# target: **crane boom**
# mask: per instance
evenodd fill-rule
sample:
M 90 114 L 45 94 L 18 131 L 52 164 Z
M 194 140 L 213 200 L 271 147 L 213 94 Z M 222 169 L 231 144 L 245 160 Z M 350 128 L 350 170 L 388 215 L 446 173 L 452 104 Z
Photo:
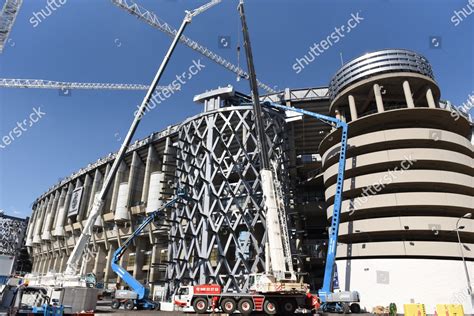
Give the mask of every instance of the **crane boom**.
M 2 53 L 16 18 L 19 12 L 19 10 L 22 4 L 23 0 L 6 0 L 6 1 L 0 13 L 0 53 Z
M 168 23 L 159 18 L 155 13 L 139 5 L 132 0 L 111 0 L 113 4 L 121 8 L 159 30 L 170 36 L 175 36 L 176 30 Z M 190 48 L 194 50 L 230 71 L 245 79 L 250 79 L 249 75 L 241 68 L 235 65 L 213 52 L 208 48 L 189 38 L 184 35 L 180 37 L 180 41 Z M 257 80 L 257 85 L 269 93 L 275 93 L 276 91 L 269 86 Z
M 277 180 L 276 175 L 270 168 L 270 160 L 268 156 L 268 146 L 265 131 L 262 111 L 260 101 L 251 45 L 244 9 L 243 0 L 240 0 L 238 8 L 241 20 L 245 52 L 249 74 L 249 80 L 252 97 L 259 152 L 260 156 L 260 171 L 262 190 L 266 212 L 267 242 L 265 256 L 267 274 L 271 273 L 277 281 L 284 280 L 296 280 L 292 264 L 290 247 L 286 223 L 286 216 L 279 216 L 285 213 L 284 207 L 281 203 L 277 203 L 277 199 L 283 198 L 277 194 L 275 183 Z
M 154 91 L 158 85 L 171 56 L 175 49 L 180 37 L 189 23 L 191 23 L 193 17 L 203 12 L 213 6 L 208 3 L 193 11 L 189 12 L 187 11 L 182 23 L 173 40 L 166 54 L 136 114 L 133 121 L 109 172 L 100 191 L 96 196 L 89 216 L 85 224 L 82 232 L 74 248 L 71 253 L 67 263 L 65 275 L 76 275 L 77 267 L 84 250 L 89 242 L 92 234 L 92 228 L 97 218 L 100 214 L 109 188 L 118 169 L 125 156 L 126 151 L 143 116 Z M 213 0 L 211 2 L 214 6 L 222 0 Z
M 14 79 L 0 78 L 0 88 L 33 88 L 56 89 L 86 89 L 109 90 L 145 90 L 149 89 L 149 85 L 137 84 L 109 83 L 95 83 L 73 82 L 65 82 L 48 80 L 38 79 Z M 158 86 L 157 89 L 163 89 L 163 86 Z

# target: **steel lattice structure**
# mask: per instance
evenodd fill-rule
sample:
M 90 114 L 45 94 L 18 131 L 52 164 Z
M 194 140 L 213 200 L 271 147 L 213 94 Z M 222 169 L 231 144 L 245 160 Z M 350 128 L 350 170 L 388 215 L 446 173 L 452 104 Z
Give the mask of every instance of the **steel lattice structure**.
M 1 12 L 0 13 L 0 53 L 2 53 L 13 25 L 18 14 L 20 8 L 22 4 L 23 0 L 6 0 Z
M 152 26 L 158 29 L 168 35 L 174 37 L 177 31 L 168 23 L 159 18 L 155 13 L 139 5 L 132 0 L 111 0 L 113 4 L 123 9 Z M 243 69 L 235 65 L 213 52 L 208 48 L 202 45 L 186 36 L 182 35 L 179 40 L 190 48 L 198 52 L 211 60 L 236 74 L 240 77 L 248 80 L 249 76 Z M 269 86 L 257 80 L 258 86 L 269 93 L 275 93 L 276 91 Z
M 265 218 L 259 173 L 260 167 L 252 108 L 248 106 L 232 106 L 206 112 L 187 121 L 181 125 L 177 147 L 177 168 L 176 173 L 178 185 L 186 187 L 192 200 L 178 207 L 171 215 L 170 243 L 168 249 L 169 262 L 167 272 L 167 277 L 171 293 L 181 284 L 190 284 L 219 283 L 226 291 L 243 292 L 248 288 L 248 273 L 264 271 L 264 245 L 266 238 Z M 285 123 L 281 115 L 275 112 L 264 111 L 266 132 L 270 146 L 268 153 L 274 165 L 278 165 L 277 173 L 285 186 L 289 183 L 286 178 L 287 171 Z
M 20 248 L 21 248 L 26 231 L 28 221 L 23 219 L 7 216 L 0 213 L 0 254 L 13 256 L 17 255 Z

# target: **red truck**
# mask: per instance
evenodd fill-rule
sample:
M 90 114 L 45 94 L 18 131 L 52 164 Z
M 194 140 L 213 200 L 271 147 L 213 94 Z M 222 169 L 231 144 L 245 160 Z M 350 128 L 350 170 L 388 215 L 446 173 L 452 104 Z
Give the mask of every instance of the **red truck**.
M 215 311 L 231 314 L 237 310 L 243 315 L 249 315 L 253 312 L 263 311 L 268 315 L 293 315 L 296 309 L 303 308 L 310 310 L 317 310 L 319 307 L 319 301 L 318 297 L 309 293 L 309 291 L 305 294 L 296 291 L 293 293 L 287 291 L 267 293 L 249 292 L 251 293 L 223 293 L 220 285 L 214 284 L 205 284 L 193 286 L 181 286 L 178 290 L 173 299 L 174 304 L 179 307 L 189 310 L 193 308 L 195 312 L 202 314 Z

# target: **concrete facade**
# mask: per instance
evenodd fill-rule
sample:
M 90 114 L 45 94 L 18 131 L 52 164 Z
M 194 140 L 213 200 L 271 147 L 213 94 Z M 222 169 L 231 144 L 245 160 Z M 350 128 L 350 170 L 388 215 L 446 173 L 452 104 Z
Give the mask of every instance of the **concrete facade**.
M 433 302 L 427 287 L 440 285 L 451 290 L 439 289 L 438 302 L 451 303 L 452 294 L 448 291 L 466 288 L 455 229 L 457 219 L 474 209 L 472 124 L 464 116 L 454 121 L 449 104 L 440 101 L 440 92 L 427 59 L 413 52 L 399 50 L 371 53 L 348 63 L 337 73 L 328 88 L 290 89 L 262 97 L 262 102 L 267 100 L 341 118 L 349 123 L 349 136 L 338 254 L 339 283 L 341 287 L 360 291 L 363 306 L 370 311 L 373 306 L 391 303 Z M 246 291 L 246 274 L 262 270 L 265 214 L 261 207 L 261 194 L 258 177 L 259 162 L 256 147 L 250 98 L 229 88 L 220 88 L 195 97 L 195 101 L 204 104 L 204 112 L 133 144 L 114 181 L 101 217 L 97 220 L 89 256 L 84 257 L 82 272 L 95 272 L 99 280 L 111 287 L 120 281 L 110 268 L 110 259 L 113 252 L 151 210 L 159 206 L 172 195 L 177 185 L 185 185 L 192 194 L 192 202 L 168 210 L 169 227 L 150 226 L 122 259 L 122 264 L 138 279 L 154 288 L 166 287 L 170 292 L 183 283 L 218 282 L 229 290 Z M 322 282 L 329 222 L 332 214 L 340 135 L 325 123 L 272 110 L 266 112 L 267 131 L 272 144 L 271 152 L 285 196 L 285 203 L 294 264 L 298 276 L 317 290 Z M 100 188 L 115 155 L 111 153 L 53 186 L 35 201 L 26 240 L 34 259 L 33 271 L 40 274 L 63 271 L 70 251 L 80 233 L 95 194 Z M 431 282 L 405 289 L 407 295 L 387 300 L 403 290 L 401 284 L 384 287 L 388 296 L 376 295 L 380 288 L 374 271 L 389 271 L 391 282 L 399 279 L 405 269 L 422 269 L 427 269 L 421 275 L 447 275 L 455 283 Z M 474 259 L 474 227 L 472 219 L 462 219 L 460 233 L 471 272 Z M 364 278 L 367 267 L 372 274 L 369 279 Z M 466 313 L 473 306 L 466 303 Z

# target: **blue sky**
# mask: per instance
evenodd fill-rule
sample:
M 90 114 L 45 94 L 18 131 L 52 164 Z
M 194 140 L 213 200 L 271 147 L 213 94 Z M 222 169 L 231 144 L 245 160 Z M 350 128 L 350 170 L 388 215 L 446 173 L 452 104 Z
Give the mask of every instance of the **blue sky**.
M 263 82 L 275 88 L 325 86 L 340 66 L 340 52 L 346 62 L 364 53 L 385 48 L 407 48 L 423 54 L 430 60 L 442 92 L 442 98 L 460 104 L 466 101 L 469 94 L 474 95 L 474 72 L 473 53 L 474 13 L 456 25 L 452 20 L 454 12 L 467 8 L 468 0 L 272 0 L 246 0 L 246 8 L 258 77 Z M 28 127 L 5 148 L 0 148 L 0 209 L 11 215 L 24 217 L 31 213 L 30 206 L 35 199 L 58 181 L 119 147 L 121 138 L 127 131 L 137 104 L 141 102 L 146 91 L 73 90 L 71 97 L 60 96 L 58 90 L 32 89 L 0 89 L 0 140 L 38 108 L 46 114 L 37 122 Z M 116 7 L 109 0 L 69 0 L 35 27 L 31 20 L 35 13 L 47 7 L 47 0 L 25 0 L 4 51 L 0 56 L 0 78 L 29 78 L 81 82 L 150 83 L 171 41 L 169 37 Z M 208 89 L 231 84 L 248 93 L 247 81 L 236 82 L 235 75 L 184 46 L 179 45 L 162 80 L 163 85 L 169 82 L 199 59 L 206 67 L 183 86 L 181 90 L 145 116 L 134 138 L 141 138 L 200 112 L 202 106 L 192 103 L 192 97 Z M 231 61 L 237 64 L 236 42 L 241 38 L 236 0 L 224 0 L 221 4 L 195 18 L 185 34 Z M 364 20 L 340 41 L 328 49 L 297 75 L 292 68 L 296 58 L 305 55 L 312 44 L 325 38 L 357 12 Z M 176 28 L 180 24 L 185 10 L 200 6 L 205 1 L 163 0 L 136 0 L 143 6 L 152 10 Z M 230 36 L 230 48 L 218 47 L 219 36 Z M 437 48 L 429 47 L 432 36 L 439 36 L 441 45 Z M 246 66 L 243 53 L 239 64 Z

